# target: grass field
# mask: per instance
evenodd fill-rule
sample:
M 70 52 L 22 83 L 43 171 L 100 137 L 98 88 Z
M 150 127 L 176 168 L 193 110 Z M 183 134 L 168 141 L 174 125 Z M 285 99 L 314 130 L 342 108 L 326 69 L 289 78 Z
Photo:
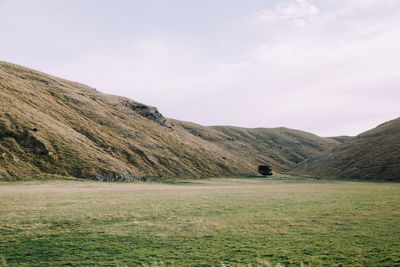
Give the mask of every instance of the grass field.
M 373 266 L 391 266 L 400 261 L 400 183 L 371 183 L 340 181 L 330 181 L 283 178 L 227 178 L 219 179 L 194 180 L 176 184 L 136 183 L 108 183 L 73 181 L 23 182 L 15 183 L 0 183 L 0 266 L 88 265 L 123 266 L 139 265 L 194 266 L 221 266 L 221 264 L 263 266 L 268 264 L 323 265 L 333 266 L 342 263 L 346 266 L 362 265 Z

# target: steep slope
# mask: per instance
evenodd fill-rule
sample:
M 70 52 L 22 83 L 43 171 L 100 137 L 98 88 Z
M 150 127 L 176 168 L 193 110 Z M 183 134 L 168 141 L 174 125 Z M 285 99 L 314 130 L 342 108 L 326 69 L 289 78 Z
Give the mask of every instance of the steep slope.
M 103 94 L 87 86 L 55 77 L 16 65 L 0 61 L 0 180 L 20 179 L 59 175 L 105 180 L 121 180 L 142 179 L 146 176 L 188 176 L 192 177 L 209 176 L 256 174 L 258 164 L 270 164 L 274 171 L 282 171 L 305 159 L 327 150 L 341 142 L 301 132 L 287 129 L 247 129 L 231 127 L 205 127 L 198 125 L 164 118 L 156 108 L 141 104 L 127 98 Z
M 382 180 L 393 180 L 400 181 L 400 118 L 384 123 L 373 129 L 363 133 L 341 145 L 335 147 L 331 150 L 299 164 L 290 170 L 289 172 L 294 174 L 333 177 Z

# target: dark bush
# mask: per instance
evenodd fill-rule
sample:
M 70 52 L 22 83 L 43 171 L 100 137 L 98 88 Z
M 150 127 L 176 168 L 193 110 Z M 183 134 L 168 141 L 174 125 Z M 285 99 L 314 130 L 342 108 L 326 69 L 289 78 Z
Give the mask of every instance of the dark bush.
M 267 165 L 261 165 L 258 167 L 258 171 L 261 175 L 266 176 L 272 175 L 272 171 L 270 167 Z

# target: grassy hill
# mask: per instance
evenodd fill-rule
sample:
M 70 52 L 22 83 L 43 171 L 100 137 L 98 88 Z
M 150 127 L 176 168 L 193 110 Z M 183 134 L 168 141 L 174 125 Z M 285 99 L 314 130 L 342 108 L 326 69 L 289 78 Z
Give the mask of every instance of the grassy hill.
M 228 126 L 219 126 L 205 127 L 191 123 L 175 122 L 175 124 L 181 126 L 192 134 L 216 145 L 226 151 L 241 158 L 243 160 L 249 160 L 249 164 L 256 162 L 260 164 L 266 163 L 273 166 L 274 170 L 282 171 L 310 157 L 310 155 L 317 155 L 324 151 L 341 143 L 342 142 L 329 138 L 322 138 L 306 132 L 284 128 L 257 128 L 253 129 Z
M 384 123 L 373 129 L 363 133 L 334 148 L 331 150 L 299 164 L 290 170 L 290 173 L 305 175 L 361 179 L 388 180 L 393 180 L 400 181 L 400 118 Z
M 340 140 L 319 137 L 308 133 L 284 128 L 270 129 L 249 129 L 234 127 L 207 127 L 165 118 L 154 108 L 123 97 L 107 95 L 85 85 L 69 81 L 16 65 L 0 61 L 0 180 L 8 180 L 64 176 L 69 176 L 102 180 L 121 180 L 142 179 L 146 176 L 177 177 L 189 177 L 256 174 L 258 164 L 270 164 L 274 171 L 283 171 L 306 159 L 320 154 L 341 143 Z

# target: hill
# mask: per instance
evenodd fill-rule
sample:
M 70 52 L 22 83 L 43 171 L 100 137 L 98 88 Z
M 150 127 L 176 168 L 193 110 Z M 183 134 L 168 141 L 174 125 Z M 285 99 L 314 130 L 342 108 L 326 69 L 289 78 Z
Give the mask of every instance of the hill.
M 187 122 L 183 122 L 163 117 L 156 108 L 136 102 L 127 98 L 104 94 L 88 86 L 52 76 L 20 66 L 0 61 L 0 180 L 28 179 L 33 177 L 40 178 L 51 176 L 68 176 L 104 180 L 120 180 L 143 179 L 147 176 L 176 177 L 193 177 L 256 174 L 258 164 L 270 164 L 274 171 L 283 171 L 306 159 L 326 151 L 341 143 L 338 140 L 323 138 L 304 132 L 282 128 L 272 129 L 249 129 L 234 127 L 206 127 Z
M 302 162 L 288 171 L 291 173 L 301 175 L 307 175 L 340 178 L 368 179 L 379 180 L 393 180 L 400 181 L 400 118 L 398 118 L 382 124 L 373 129 L 363 133 L 334 148 L 331 150 L 315 157 Z
M 312 134 L 302 131 L 284 128 L 256 128 L 252 129 L 229 126 L 216 126 L 206 127 L 190 123 L 179 122 L 175 121 L 175 125 L 179 125 L 192 134 L 208 142 L 212 143 L 222 149 L 244 160 L 248 160 L 250 164 L 256 162 L 255 169 L 257 164 L 268 164 L 272 166 L 274 170 L 282 171 L 310 157 L 310 155 L 317 155 L 324 151 L 341 143 L 331 138 L 322 138 Z

